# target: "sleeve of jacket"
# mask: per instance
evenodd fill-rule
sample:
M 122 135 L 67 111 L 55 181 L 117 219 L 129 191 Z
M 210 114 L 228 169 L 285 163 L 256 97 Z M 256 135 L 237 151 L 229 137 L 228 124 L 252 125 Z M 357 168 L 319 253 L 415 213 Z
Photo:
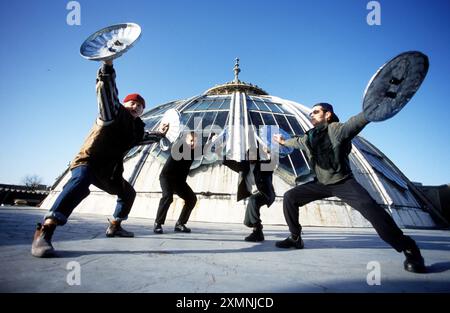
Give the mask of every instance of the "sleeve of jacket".
M 302 140 L 302 138 L 306 135 L 302 135 L 300 136 L 296 136 L 290 139 L 286 140 L 284 146 L 293 148 L 303 150 L 306 148 L 303 143 Z
M 365 117 L 363 112 L 360 113 L 352 117 L 346 122 L 342 124 L 339 124 L 342 126 L 338 128 L 337 133 L 338 137 L 342 140 L 352 139 L 353 138 L 361 132 L 362 130 L 369 122 Z
M 115 80 L 116 76 L 115 70 L 112 65 L 103 64 L 101 68 L 97 71 L 97 81 L 96 85 L 97 99 L 99 115 L 99 119 L 104 122 L 112 122 L 115 118 L 121 105 L 118 96 L 118 91 Z
M 163 134 L 157 131 L 150 132 L 146 131 L 144 134 L 143 138 L 136 144 L 138 145 L 142 145 L 151 144 L 157 142 L 163 138 L 164 136 Z

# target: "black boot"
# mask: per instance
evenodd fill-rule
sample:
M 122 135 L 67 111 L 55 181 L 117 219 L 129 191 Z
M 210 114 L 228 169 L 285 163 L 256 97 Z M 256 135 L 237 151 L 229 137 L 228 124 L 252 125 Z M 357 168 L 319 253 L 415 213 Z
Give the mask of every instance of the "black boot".
M 276 242 L 276 246 L 280 248 L 285 248 L 285 249 L 293 247 L 293 248 L 298 249 L 303 249 L 304 245 L 304 243 L 302 239 L 300 234 L 298 235 L 291 234 L 289 237 L 282 241 L 280 241 Z
M 178 222 L 177 222 L 174 229 L 175 232 L 179 232 L 190 233 L 191 231 L 192 230 L 184 225 L 186 224 L 182 224 Z
M 154 232 L 156 234 L 163 234 L 163 230 L 162 225 L 158 223 L 154 223 L 153 233 Z
M 36 257 L 49 257 L 54 256 L 54 249 L 51 243 L 52 236 L 56 227 L 56 224 L 43 225 L 38 222 L 33 241 L 32 243 L 31 254 Z
M 253 231 L 249 236 L 245 237 L 245 241 L 254 242 L 259 242 L 264 241 L 264 237 L 263 230 L 262 232 L 263 226 L 260 224 L 259 224 L 254 227 L 253 226 Z
M 407 271 L 415 273 L 426 273 L 426 269 L 423 257 L 422 256 L 420 250 L 417 245 L 415 241 L 408 237 L 408 247 L 403 251 L 406 257 L 406 259 L 404 262 L 404 269 Z
M 121 221 L 113 221 L 111 222 L 108 218 L 109 225 L 106 231 L 106 236 L 109 237 L 126 237 L 131 238 L 129 237 L 134 237 L 134 233 L 126 230 L 121 227 Z

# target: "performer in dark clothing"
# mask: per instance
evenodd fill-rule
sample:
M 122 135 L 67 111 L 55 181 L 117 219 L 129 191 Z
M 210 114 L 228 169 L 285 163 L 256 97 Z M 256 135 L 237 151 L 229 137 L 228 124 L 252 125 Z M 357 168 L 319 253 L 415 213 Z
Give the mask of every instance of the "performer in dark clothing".
M 181 146 L 179 151 L 182 156 L 180 159 L 175 159 L 172 152 L 166 162 L 160 174 L 160 183 L 162 191 L 162 196 L 159 205 L 153 231 L 157 234 L 162 234 L 163 230 L 162 226 L 165 222 L 168 210 L 173 200 L 173 195 L 176 194 L 185 201 L 182 211 L 176 224 L 174 230 L 177 232 L 183 232 L 188 233 L 192 230 L 186 226 L 192 210 L 194 208 L 197 201 L 197 197 L 186 181 L 191 166 L 194 160 L 194 153 L 197 142 L 197 136 L 194 131 L 185 135 L 185 144 Z M 183 153 L 183 146 L 191 151 L 187 153 Z
M 254 160 L 245 160 L 238 162 L 224 159 L 223 164 L 227 166 L 231 169 L 239 173 L 237 197 L 237 202 L 248 197 L 248 201 L 244 219 L 244 225 L 254 229 L 245 239 L 245 241 L 256 242 L 264 241 L 263 226 L 260 217 L 260 208 L 266 204 L 269 208 L 275 199 L 275 192 L 272 184 L 273 172 L 273 168 L 268 169 L 264 169 L 263 164 L 270 165 L 270 161 L 261 161 L 258 154 Z M 257 191 L 253 193 L 253 186 L 256 186 Z
M 118 99 L 118 92 L 115 81 L 116 74 L 111 61 L 106 61 L 98 71 L 97 80 L 97 96 L 99 115 L 91 131 L 79 152 L 70 165 L 72 177 L 66 184 L 48 213 L 44 218 L 44 225 L 38 224 L 33 240 L 31 252 L 33 256 L 40 257 L 53 256 L 54 250 L 50 240 L 57 225 L 64 225 L 74 209 L 90 193 L 89 186 L 92 184 L 109 193 L 118 196 L 114 217 L 106 231 L 106 237 L 134 237 L 133 233 L 121 228 L 121 222 L 127 219 L 135 198 L 136 193 L 133 187 L 122 177 L 124 156 L 133 146 L 156 142 L 164 136 L 168 129 L 168 125 L 161 125 L 158 132 L 145 132 L 143 121 L 139 118 L 145 107 L 145 101 L 139 94 L 131 94 L 124 98 L 123 106 Z
M 319 103 L 313 107 L 311 114 L 311 120 L 314 127 L 301 136 L 286 140 L 281 135 L 275 135 L 273 139 L 283 145 L 301 149 L 305 153 L 316 176 L 315 181 L 295 187 L 285 193 L 283 201 L 283 211 L 291 234 L 287 239 L 277 242 L 276 246 L 280 248 L 288 248 L 293 247 L 299 249 L 304 247 L 303 241 L 301 237 L 301 226 L 299 222 L 299 207 L 313 201 L 329 197 L 336 196 L 360 212 L 373 226 L 381 238 L 393 247 L 397 252 L 404 252 L 406 259 L 404 263 L 405 270 L 413 272 L 426 272 L 423 258 L 414 240 L 404 235 L 393 219 L 369 194 L 355 179 L 352 174 L 348 157 L 351 150 L 351 141 L 369 122 L 362 113 L 351 118 L 345 123 L 339 123 L 339 119 L 335 114 L 331 105 L 327 103 Z

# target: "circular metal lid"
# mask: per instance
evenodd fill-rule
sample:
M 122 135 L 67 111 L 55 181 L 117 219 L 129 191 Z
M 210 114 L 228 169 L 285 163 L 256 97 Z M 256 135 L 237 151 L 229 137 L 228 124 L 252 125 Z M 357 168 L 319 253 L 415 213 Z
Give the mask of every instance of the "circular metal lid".
M 168 124 L 169 128 L 167 132 L 165 137 L 160 140 L 160 146 L 163 151 L 167 151 L 172 143 L 180 137 L 181 129 L 180 115 L 178 111 L 174 109 L 170 109 L 165 112 L 162 118 L 160 124 Z
M 392 117 L 400 111 L 409 101 L 419 88 L 427 73 L 429 66 L 428 57 L 422 53 L 417 51 L 411 51 L 400 54 L 382 66 L 370 80 L 364 92 L 363 105 L 363 112 L 368 121 L 383 121 Z
M 161 124 L 168 124 L 169 128 L 167 132 L 165 137 L 172 143 L 177 139 L 178 139 L 180 135 L 181 129 L 180 115 L 177 110 L 173 109 L 170 109 L 166 111 L 161 120 Z
M 139 38 L 141 34 L 141 28 L 138 24 L 132 23 L 124 23 L 122 24 L 113 25 L 102 29 L 89 36 L 83 43 L 80 48 L 80 55 L 87 59 L 98 61 L 111 60 L 119 57 L 131 48 Z

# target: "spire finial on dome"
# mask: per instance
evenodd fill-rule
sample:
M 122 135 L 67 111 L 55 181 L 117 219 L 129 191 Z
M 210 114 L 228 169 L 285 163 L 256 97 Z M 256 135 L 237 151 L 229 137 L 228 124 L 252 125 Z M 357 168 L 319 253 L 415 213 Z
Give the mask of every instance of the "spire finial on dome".
M 256 85 L 251 84 L 243 82 L 239 80 L 239 73 L 242 71 L 239 67 L 239 62 L 240 60 L 238 56 L 236 59 L 235 57 L 234 74 L 234 80 L 231 81 L 224 84 L 214 86 L 206 91 L 205 94 L 212 95 L 220 95 L 231 94 L 237 91 L 244 92 L 251 95 L 268 95 L 268 93 Z
M 235 83 L 239 83 L 240 82 L 238 76 L 241 70 L 240 71 L 239 64 L 239 58 L 236 58 L 235 60 L 236 62 L 234 68 L 234 72 L 235 76 L 234 81 Z

